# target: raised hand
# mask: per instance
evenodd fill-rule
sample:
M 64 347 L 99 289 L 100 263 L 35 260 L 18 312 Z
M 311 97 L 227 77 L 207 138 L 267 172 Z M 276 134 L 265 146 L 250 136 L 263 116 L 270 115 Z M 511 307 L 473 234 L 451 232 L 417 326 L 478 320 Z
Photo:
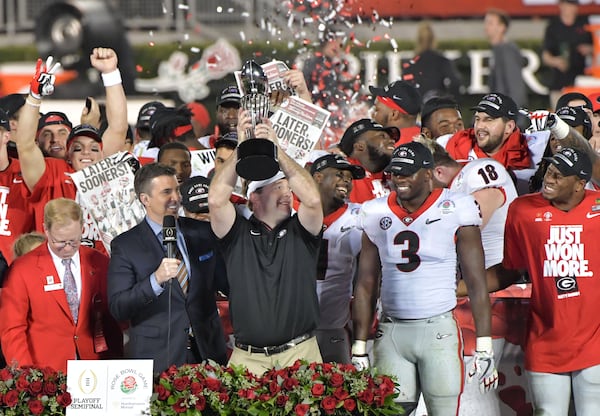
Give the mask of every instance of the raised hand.
M 30 95 L 36 99 L 41 99 L 41 97 L 50 95 L 54 92 L 55 74 L 61 66 L 60 62 L 54 62 L 52 56 L 49 56 L 45 62 L 40 58 L 37 60 L 36 69 L 30 84 Z

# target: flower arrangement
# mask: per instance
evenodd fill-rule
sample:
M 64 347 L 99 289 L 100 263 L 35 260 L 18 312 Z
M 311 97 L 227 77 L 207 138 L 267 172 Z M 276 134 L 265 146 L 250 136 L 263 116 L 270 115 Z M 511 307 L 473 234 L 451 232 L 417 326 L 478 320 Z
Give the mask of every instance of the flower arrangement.
M 6 416 L 21 416 L 38 415 L 45 416 L 64 415 L 66 407 L 71 404 L 71 396 L 67 391 L 66 376 L 62 373 L 49 368 L 39 368 L 28 366 L 20 368 L 15 366 L 10 366 L 0 370 L 0 414 Z
M 377 374 L 374 370 L 357 371 L 353 365 L 326 363 L 310 363 L 300 359 L 289 367 L 272 369 L 259 378 L 242 367 L 223 367 L 211 362 L 193 365 L 172 366 L 158 377 L 148 414 L 155 416 L 190 415 L 217 415 L 222 416 L 244 414 L 260 416 L 283 415 L 392 415 L 403 414 L 402 407 L 393 400 L 397 397 L 396 384 L 391 377 Z

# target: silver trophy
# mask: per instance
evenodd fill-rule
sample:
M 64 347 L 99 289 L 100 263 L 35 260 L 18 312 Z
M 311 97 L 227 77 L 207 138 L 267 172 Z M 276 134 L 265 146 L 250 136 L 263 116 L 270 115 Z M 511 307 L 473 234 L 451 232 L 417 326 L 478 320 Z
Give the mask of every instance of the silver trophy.
M 263 119 L 269 117 L 270 105 L 270 100 L 267 93 L 268 85 L 268 79 L 260 65 L 251 60 L 244 64 L 241 71 L 241 81 L 244 93 L 241 100 L 241 106 L 251 114 L 252 128 L 246 130 L 246 138 L 238 147 L 238 159 L 236 167 L 237 174 L 246 179 L 256 181 L 270 178 L 279 171 L 279 164 L 277 158 L 277 146 L 267 138 L 256 138 L 255 133 L 255 126 L 261 123 Z

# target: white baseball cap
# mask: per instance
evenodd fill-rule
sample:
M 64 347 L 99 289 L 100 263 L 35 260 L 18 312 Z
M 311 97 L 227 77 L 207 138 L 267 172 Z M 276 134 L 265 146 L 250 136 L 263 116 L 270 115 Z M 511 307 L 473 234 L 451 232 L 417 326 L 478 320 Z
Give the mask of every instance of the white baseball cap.
M 255 192 L 258 189 L 285 178 L 285 176 L 284 172 L 280 171 L 278 171 L 275 175 L 270 178 L 260 181 L 253 181 L 248 184 L 247 195 L 249 197 L 251 193 Z

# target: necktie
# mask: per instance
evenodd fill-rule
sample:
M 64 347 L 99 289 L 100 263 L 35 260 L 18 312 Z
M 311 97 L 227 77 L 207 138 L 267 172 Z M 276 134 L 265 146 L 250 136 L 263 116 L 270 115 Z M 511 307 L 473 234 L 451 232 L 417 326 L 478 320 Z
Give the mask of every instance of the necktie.
M 69 259 L 62 259 L 62 262 L 65 268 L 65 272 L 63 278 L 63 283 L 64 289 L 74 322 L 77 323 L 78 318 L 79 300 L 75 280 L 71 268 L 71 261 L 70 257 Z
M 189 278 L 187 268 L 181 252 L 177 247 L 176 254 L 176 258 L 180 260 L 181 262 L 176 276 L 179 283 L 184 294 L 186 296 L 189 283 Z

